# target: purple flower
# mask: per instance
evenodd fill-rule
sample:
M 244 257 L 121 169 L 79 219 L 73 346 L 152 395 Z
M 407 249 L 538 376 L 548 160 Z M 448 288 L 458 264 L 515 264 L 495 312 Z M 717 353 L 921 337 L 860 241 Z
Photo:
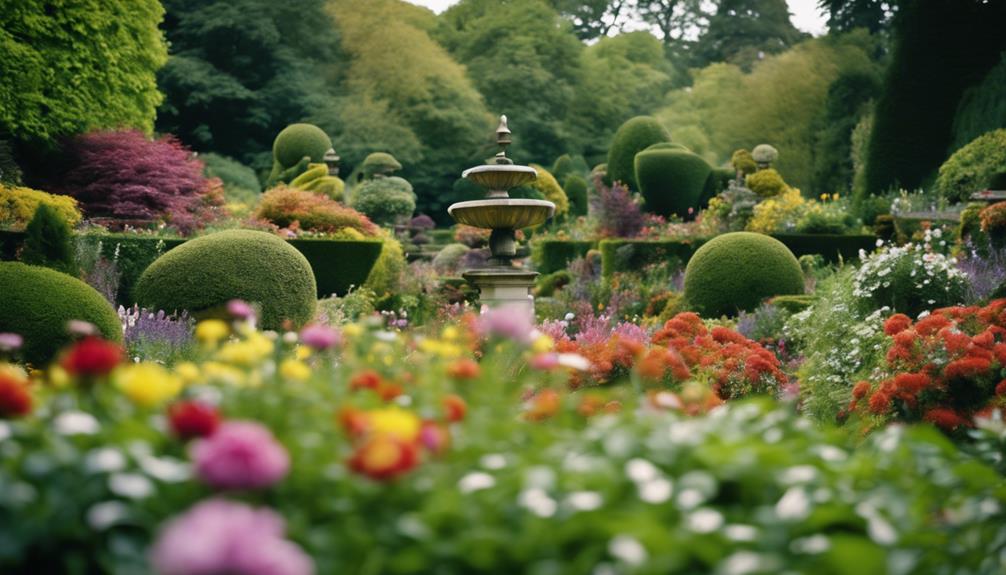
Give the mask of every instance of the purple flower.
M 21 335 L 14 333 L 5 332 L 0 334 L 0 351 L 14 351 L 20 348 L 23 344 L 23 339 Z
M 124 330 L 124 338 L 127 346 L 132 346 L 144 344 L 162 344 L 174 350 L 182 349 L 192 341 L 194 322 L 184 310 L 178 317 L 167 314 L 162 310 L 155 312 L 134 305 L 131 309 L 119 305 L 118 314 Z
M 168 522 L 163 528 L 151 551 L 150 560 L 154 571 L 160 575 L 213 575 L 225 573 L 236 575 L 311 575 L 314 571 L 313 561 L 295 544 L 283 538 L 285 526 L 282 518 L 270 509 L 256 509 L 240 503 L 217 499 L 211 499 L 200 503 Z
M 250 320 L 255 318 L 255 312 L 253 307 L 243 300 L 237 299 L 232 299 L 227 304 L 227 310 L 228 314 L 236 319 L 243 320 Z
M 197 475 L 207 484 L 220 489 L 250 489 L 267 487 L 282 479 L 288 472 L 290 463 L 286 448 L 276 440 L 268 429 L 258 423 L 247 421 L 232 421 L 222 424 L 214 434 L 194 445 L 191 453 Z
M 317 324 L 313 324 L 304 327 L 300 333 L 300 341 L 307 346 L 318 351 L 323 351 L 335 347 L 341 343 L 341 336 L 337 331 L 327 326 Z
M 484 336 L 505 338 L 524 344 L 530 343 L 534 329 L 531 315 L 524 306 L 516 305 L 508 305 L 486 310 L 480 317 L 480 331 Z

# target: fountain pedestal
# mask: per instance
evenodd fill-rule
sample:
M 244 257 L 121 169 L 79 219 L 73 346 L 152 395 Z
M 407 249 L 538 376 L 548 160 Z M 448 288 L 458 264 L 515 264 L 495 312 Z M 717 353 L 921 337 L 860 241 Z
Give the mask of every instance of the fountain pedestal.
M 533 317 L 534 313 L 533 297 L 530 292 L 539 273 L 513 268 L 484 268 L 470 270 L 462 274 L 463 278 L 479 290 L 480 294 L 480 303 L 491 308 L 503 307 L 524 308 L 527 314 Z

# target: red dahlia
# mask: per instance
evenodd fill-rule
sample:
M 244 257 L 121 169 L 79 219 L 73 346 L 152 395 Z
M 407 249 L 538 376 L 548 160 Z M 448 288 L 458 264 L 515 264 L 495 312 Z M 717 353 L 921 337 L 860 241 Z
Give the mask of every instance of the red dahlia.
M 76 343 L 64 356 L 61 363 L 62 367 L 70 374 L 80 376 L 97 376 L 109 374 L 123 359 L 123 349 L 117 344 L 91 335 Z

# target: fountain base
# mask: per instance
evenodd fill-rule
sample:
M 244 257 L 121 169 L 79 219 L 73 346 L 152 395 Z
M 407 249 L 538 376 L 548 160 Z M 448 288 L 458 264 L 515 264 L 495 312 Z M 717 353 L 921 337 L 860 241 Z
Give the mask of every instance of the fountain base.
M 500 267 L 471 269 L 461 276 L 480 291 L 480 303 L 491 308 L 518 306 L 526 310 L 527 314 L 533 318 L 534 314 L 534 303 L 531 291 L 538 273 L 514 268 Z

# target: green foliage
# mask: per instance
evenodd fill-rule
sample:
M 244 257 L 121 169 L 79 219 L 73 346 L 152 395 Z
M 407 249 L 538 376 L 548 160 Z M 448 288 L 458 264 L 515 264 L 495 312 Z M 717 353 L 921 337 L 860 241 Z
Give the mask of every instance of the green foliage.
M 636 272 L 648 266 L 664 264 L 672 268 L 684 267 L 704 240 L 646 240 L 606 239 L 597 244 L 601 254 L 602 275 L 607 279 L 619 272 Z
M 76 225 L 82 217 L 76 200 L 69 196 L 51 194 L 25 187 L 9 186 L 0 183 L 0 225 L 17 229 L 22 228 L 31 220 L 40 205 L 46 205 L 53 209 L 71 226 Z
M 370 178 L 377 174 L 385 175 L 389 175 L 402 169 L 402 165 L 391 154 L 384 152 L 375 152 L 368 155 L 364 160 L 362 164 L 362 172 L 366 178 Z
M 685 272 L 684 287 L 685 298 L 690 307 L 705 317 L 718 317 L 722 315 L 732 315 L 741 310 L 749 311 L 755 308 L 766 298 L 779 295 L 795 295 L 804 293 L 804 280 L 800 265 L 793 253 L 781 242 L 766 235 L 747 232 L 734 232 L 715 237 L 698 249 L 689 261 Z
M 545 168 L 537 164 L 531 164 L 529 165 L 537 171 L 537 178 L 526 186 L 531 188 L 544 199 L 555 204 L 555 217 L 560 217 L 569 211 L 570 204 L 564 191 L 554 176 Z
M 841 74 L 829 87 L 825 107 L 824 125 L 818 132 L 818 147 L 814 157 L 814 168 L 813 189 L 826 193 L 830 191 L 846 191 L 852 189 L 853 171 L 852 136 L 854 130 L 868 109 L 867 103 L 879 93 L 880 85 L 878 75 L 871 70 L 854 70 Z
M 718 0 L 715 14 L 710 17 L 707 29 L 699 38 L 694 50 L 694 59 L 701 64 L 724 62 L 736 65 L 748 71 L 765 55 L 783 52 L 806 36 L 792 25 L 786 0 Z
M 290 182 L 290 186 L 296 188 L 322 195 L 336 201 L 343 200 L 345 189 L 345 183 L 338 177 L 328 175 L 328 166 L 323 163 L 312 163 L 308 165 L 306 170 Z
M 236 202 L 248 204 L 252 204 L 257 200 L 262 188 L 255 171 L 251 168 L 231 158 L 214 153 L 199 154 L 198 159 L 204 163 L 204 175 L 209 178 L 218 178 L 223 182 L 224 192 L 228 202 Z
M 286 241 L 306 258 L 313 272 L 317 286 L 317 297 L 322 298 L 348 293 L 353 286 L 361 286 L 366 281 L 383 250 L 383 242 L 376 239 L 358 240 L 348 240 L 301 238 Z
M 829 262 L 836 263 L 857 259 L 861 250 L 869 252 L 876 247 L 877 236 L 842 233 L 818 233 L 776 233 L 771 236 L 781 242 L 797 257 L 808 255 L 819 255 Z
M 116 304 L 129 306 L 137 302 L 132 292 L 140 276 L 148 266 L 167 251 L 187 241 L 180 238 L 160 238 L 137 234 L 127 234 L 87 233 L 76 236 L 77 252 L 95 259 L 101 257 L 114 264 L 118 279 L 118 289 L 116 293 Z
M 607 174 L 611 181 L 619 181 L 625 183 L 631 190 L 638 190 L 635 167 L 635 155 L 654 144 L 670 141 L 670 136 L 662 124 L 653 117 L 645 116 L 637 116 L 625 122 L 619 127 L 612 140 L 609 148 L 607 162 Z
M 273 144 L 273 167 L 267 185 L 274 185 L 278 183 L 289 183 L 303 172 L 309 163 L 322 163 L 324 155 L 332 146 L 331 140 L 325 132 L 313 124 L 299 123 L 285 127 L 276 137 Z
M 538 277 L 535 286 L 535 297 L 552 297 L 556 291 L 568 284 L 572 281 L 572 276 L 568 270 L 562 269 L 549 274 L 542 275 Z
M 391 225 L 402 222 L 411 216 L 415 208 L 415 195 L 412 190 L 412 186 L 405 180 L 396 176 L 386 177 L 381 176 L 364 182 L 353 189 L 350 205 L 379 225 Z
M 550 274 L 566 268 L 571 261 L 584 256 L 592 249 L 596 247 L 596 242 L 588 241 L 546 239 L 536 240 L 531 245 L 531 256 L 537 271 L 543 274 Z
M 731 155 L 731 164 L 735 171 L 740 173 L 746 176 L 753 173 L 757 170 L 757 165 L 750 151 L 746 149 L 738 149 Z
M 459 267 L 462 259 L 470 250 L 469 246 L 459 243 L 452 243 L 442 248 L 433 259 L 432 264 L 435 270 L 442 275 L 449 275 L 456 274 L 460 271 Z
M 998 61 L 1006 43 L 1001 24 L 1006 18 L 1006 2 L 958 2 L 954 0 L 931 0 L 924 2 L 904 3 L 899 10 L 895 25 L 893 56 L 888 66 L 882 94 L 876 103 L 876 118 L 870 143 L 865 176 L 865 188 L 868 193 L 878 194 L 894 186 L 909 189 L 921 188 L 944 160 L 952 140 L 954 116 L 965 89 L 979 82 Z
M 382 248 L 379 256 L 371 271 L 363 285 L 372 291 L 380 297 L 391 295 L 400 290 L 407 263 L 401 243 L 390 236 L 385 235 L 382 239 Z
M 569 214 L 574 217 L 587 215 L 588 211 L 588 184 L 587 180 L 578 174 L 573 173 L 566 176 L 563 185 L 563 191 L 567 198 L 569 203 Z
M 988 189 L 996 177 L 1006 173 L 1006 129 L 1000 129 L 980 136 L 954 153 L 939 169 L 936 187 L 941 194 L 952 202 L 967 202 L 972 193 Z
M 557 158 L 552 168 L 551 172 L 557 179 L 562 180 L 575 171 L 574 163 L 572 157 L 568 154 L 563 154 Z
M 44 0 L 19 0 L 5 5 L 0 12 L 0 132 L 6 132 L 19 141 L 52 144 L 60 137 L 92 130 L 131 127 L 150 132 L 161 96 L 156 87 L 155 73 L 166 61 L 167 49 L 158 26 L 165 12 L 158 0 L 86 0 L 56 5 Z
M 67 329 L 67 323 L 71 320 L 81 320 L 93 323 L 105 338 L 118 342 L 122 342 L 122 328 L 115 310 L 98 292 L 83 282 L 73 277 L 47 268 L 32 266 L 17 262 L 0 262 L 0 291 L 3 295 L 3 303 L 0 307 L 0 332 L 14 332 L 25 338 L 22 352 L 25 360 L 39 367 L 45 366 L 61 348 L 70 343 L 71 337 Z
M 719 194 L 729 189 L 731 183 L 735 181 L 737 173 L 733 167 L 714 167 L 711 170 L 704 186 L 703 192 L 698 204 L 699 210 L 707 207 L 709 200 L 715 197 Z
M 969 276 L 958 268 L 954 259 L 932 250 L 931 246 L 910 243 L 903 246 L 887 246 L 863 259 L 852 280 L 853 284 L 852 301 L 864 315 L 884 307 L 914 318 L 925 311 L 964 303 L 968 292 Z
M 22 172 L 14 157 L 13 149 L 10 142 L 5 139 L 0 139 L 0 185 L 10 185 L 15 186 L 21 184 Z
M 666 217 L 675 215 L 685 218 L 695 214 L 700 206 L 712 169 L 704 159 L 688 151 L 672 149 L 655 149 L 649 148 L 635 155 L 635 178 L 640 192 L 645 200 L 644 207 L 647 211 Z
M 32 219 L 26 227 L 26 238 L 21 254 L 21 261 L 28 264 L 51 268 L 58 271 L 74 275 L 76 271 L 71 229 L 68 223 L 60 216 L 58 212 L 46 204 L 40 203 Z
M 135 289 L 136 300 L 143 306 L 168 312 L 186 310 L 193 314 L 212 313 L 233 298 L 261 305 L 261 326 L 267 329 L 278 329 L 289 319 L 296 328 L 313 319 L 317 292 L 315 279 L 309 262 L 301 253 L 281 239 L 269 233 L 247 230 L 227 230 L 193 239 L 161 256 L 141 275 Z
M 954 118 L 953 129 L 954 134 L 951 150 L 957 150 L 984 133 L 1006 127 L 1006 100 L 1003 96 L 1006 92 L 1006 51 L 1004 51 L 1000 61 L 986 76 L 981 82 L 967 89 L 961 99 Z
M 775 169 L 770 168 L 761 170 L 749 175 L 745 179 L 746 186 L 762 198 L 769 198 L 777 196 L 787 189 L 786 183 L 778 172 Z

